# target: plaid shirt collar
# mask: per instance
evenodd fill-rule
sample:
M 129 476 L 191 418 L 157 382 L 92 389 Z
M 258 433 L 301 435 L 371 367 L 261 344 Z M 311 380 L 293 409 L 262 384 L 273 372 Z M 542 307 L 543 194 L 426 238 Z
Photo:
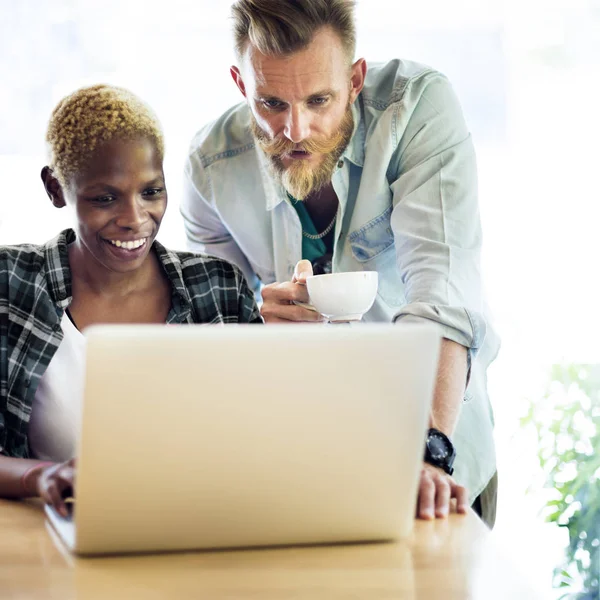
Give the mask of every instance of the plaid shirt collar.
M 56 305 L 64 311 L 71 303 L 72 299 L 72 282 L 68 256 L 68 245 L 75 241 L 76 235 L 72 229 L 66 229 L 44 246 L 47 269 L 46 276 L 49 294 Z M 190 295 L 183 278 L 181 262 L 176 253 L 167 249 L 157 241 L 153 241 L 153 247 L 172 287 L 172 309 L 167 319 L 167 323 L 181 323 L 188 322 L 191 314 L 192 303 Z
M 75 239 L 75 232 L 71 229 L 67 229 L 45 245 L 44 249 L 47 268 L 46 276 L 49 294 L 57 306 L 64 310 L 68 307 L 72 299 L 72 283 L 68 257 L 68 244 L 72 243 Z

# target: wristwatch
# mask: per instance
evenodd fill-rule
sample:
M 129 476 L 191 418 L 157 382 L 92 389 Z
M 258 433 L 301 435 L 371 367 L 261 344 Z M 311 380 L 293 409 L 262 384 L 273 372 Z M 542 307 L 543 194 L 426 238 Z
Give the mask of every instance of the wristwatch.
M 426 439 L 424 461 L 445 471 L 448 475 L 452 475 L 454 470 L 453 465 L 456 455 L 456 451 L 450 439 L 442 432 L 434 428 L 430 428 Z

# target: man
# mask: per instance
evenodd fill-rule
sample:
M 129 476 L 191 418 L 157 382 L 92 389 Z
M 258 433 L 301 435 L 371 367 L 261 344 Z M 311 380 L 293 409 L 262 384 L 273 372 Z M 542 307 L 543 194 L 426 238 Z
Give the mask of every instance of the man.
M 496 483 L 491 411 L 486 391 L 485 371 L 498 346 L 484 316 L 479 269 L 480 233 L 474 149 L 458 103 L 446 78 L 426 66 L 398 60 L 368 67 L 364 59 L 353 61 L 355 45 L 353 4 L 350 0 L 239 0 L 232 5 L 238 64 L 230 72 L 245 101 L 196 134 L 186 166 L 186 189 L 182 207 L 190 248 L 228 259 L 241 267 L 254 290 L 262 287 L 264 321 L 286 323 L 320 320 L 320 316 L 293 301 L 308 301 L 304 279 L 313 272 L 378 270 L 380 282 L 377 300 L 364 320 L 402 323 L 432 321 L 441 327 L 443 340 L 417 508 L 420 518 L 445 517 L 453 496 L 460 512 L 466 510 L 467 498 L 491 527 L 495 519 Z

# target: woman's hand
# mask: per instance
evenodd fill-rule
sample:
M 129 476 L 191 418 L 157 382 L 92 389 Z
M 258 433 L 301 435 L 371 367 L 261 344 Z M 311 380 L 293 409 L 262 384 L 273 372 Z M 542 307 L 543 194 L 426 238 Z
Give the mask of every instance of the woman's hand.
M 73 495 L 74 493 L 76 462 L 74 458 L 66 462 L 57 464 L 44 468 L 39 475 L 37 482 L 37 488 L 39 496 L 48 504 L 54 508 L 61 516 L 67 517 L 69 513 L 67 506 L 64 499 Z
M 428 520 L 436 518 L 446 518 L 450 511 L 450 505 L 452 497 L 456 499 L 457 512 L 463 514 L 467 512 L 468 506 L 468 494 L 466 488 L 457 484 L 454 480 L 441 469 L 424 462 L 420 477 L 417 506 L 417 517 Z

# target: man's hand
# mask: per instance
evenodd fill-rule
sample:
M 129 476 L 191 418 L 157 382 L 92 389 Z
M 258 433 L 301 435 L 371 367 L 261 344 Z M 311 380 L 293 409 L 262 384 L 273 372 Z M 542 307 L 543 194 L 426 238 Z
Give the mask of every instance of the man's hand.
M 261 309 L 261 315 L 266 323 L 320 322 L 324 320 L 321 314 L 314 310 L 295 304 L 295 302 L 308 303 L 309 299 L 306 287 L 306 278 L 313 275 L 311 263 L 307 260 L 302 260 L 297 263 L 292 281 L 288 282 L 269 284 L 263 288 L 262 293 L 263 303 Z
M 73 495 L 74 491 L 76 459 L 72 459 L 66 462 L 47 467 L 41 471 L 37 481 L 37 485 L 38 493 L 42 500 L 53 507 L 61 516 L 68 517 L 68 510 L 64 498 L 65 495 Z
M 468 506 L 468 494 L 466 488 L 457 484 L 454 480 L 441 469 L 427 463 L 423 463 L 423 467 L 421 471 L 417 505 L 417 518 L 429 520 L 436 518 L 444 518 L 448 516 L 450 509 L 450 502 L 452 498 L 456 498 L 457 512 L 463 514 L 467 512 Z

